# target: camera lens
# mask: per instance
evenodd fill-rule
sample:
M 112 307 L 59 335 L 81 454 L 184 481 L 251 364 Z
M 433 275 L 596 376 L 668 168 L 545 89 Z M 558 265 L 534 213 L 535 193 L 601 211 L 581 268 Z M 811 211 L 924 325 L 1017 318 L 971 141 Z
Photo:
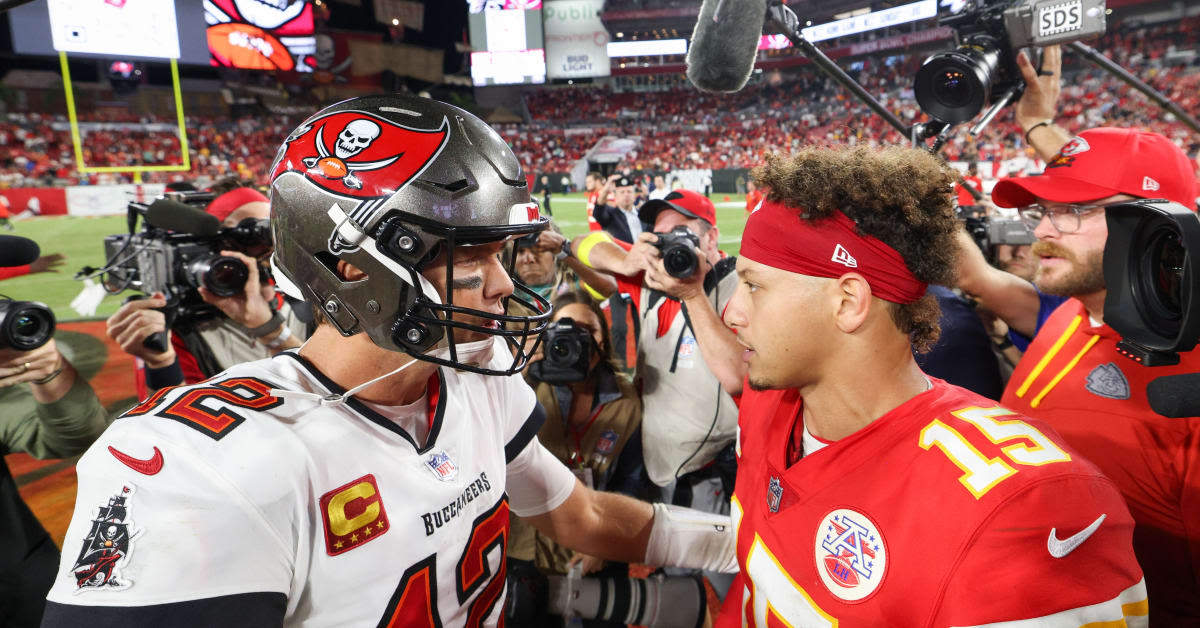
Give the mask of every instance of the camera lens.
M 681 279 L 689 278 L 695 271 L 698 264 L 698 261 L 693 251 L 685 246 L 672 246 L 663 252 L 663 261 L 665 270 L 672 276 Z
M 1184 271 L 1187 254 L 1175 225 L 1162 224 L 1149 230 L 1136 246 L 1142 251 L 1133 280 L 1137 304 L 1145 323 L 1153 333 L 1166 337 L 1173 337 L 1179 334 L 1182 323 L 1184 296 Z
M 547 352 L 547 359 L 550 363 L 561 366 L 568 366 L 577 360 L 581 352 L 581 346 L 575 339 L 569 336 L 557 335 L 551 339 Z
M 235 296 L 243 291 L 249 275 L 248 269 L 242 261 L 233 257 L 217 255 L 210 255 L 194 259 L 189 266 L 189 271 L 196 286 L 203 286 L 214 294 L 221 297 Z
M 952 124 L 965 122 L 975 117 L 989 101 L 999 62 L 999 52 L 995 48 L 984 45 L 962 46 L 956 50 L 937 53 L 928 58 L 917 72 L 914 84 L 914 92 L 921 109 L 935 119 Z
M 969 104 L 971 97 L 971 87 L 964 73 L 957 69 L 948 69 L 934 82 L 933 86 L 935 98 L 948 106 L 958 108 Z
M 55 320 L 51 311 L 45 306 L 39 303 L 27 302 L 7 302 L 0 311 L 0 316 L 3 316 L 3 323 L 0 327 L 0 347 L 9 347 L 22 351 L 28 351 L 42 346 L 53 336 L 55 328 Z

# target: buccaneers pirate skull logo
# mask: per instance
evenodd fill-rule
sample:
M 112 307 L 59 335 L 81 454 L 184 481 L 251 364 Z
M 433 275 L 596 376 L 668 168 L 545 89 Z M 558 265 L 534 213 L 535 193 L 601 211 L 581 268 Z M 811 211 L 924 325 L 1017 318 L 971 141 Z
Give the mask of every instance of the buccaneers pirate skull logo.
M 101 589 L 116 590 L 128 588 L 133 582 L 121 576 L 120 568 L 127 564 L 133 542 L 141 533 L 141 529 L 135 529 L 129 513 L 130 507 L 129 499 L 134 491 L 134 487 L 126 483 L 120 493 L 109 498 L 107 505 L 99 507 L 97 515 L 93 518 L 91 528 L 83 543 L 80 553 L 71 570 L 77 584 L 76 593 Z
M 449 135 L 449 123 L 444 117 L 437 129 L 427 130 L 408 128 L 364 111 L 341 111 L 309 120 L 288 138 L 273 169 L 272 180 L 286 172 L 298 172 L 323 189 L 332 193 L 361 200 L 381 198 L 395 193 L 420 174 L 436 157 L 444 146 Z

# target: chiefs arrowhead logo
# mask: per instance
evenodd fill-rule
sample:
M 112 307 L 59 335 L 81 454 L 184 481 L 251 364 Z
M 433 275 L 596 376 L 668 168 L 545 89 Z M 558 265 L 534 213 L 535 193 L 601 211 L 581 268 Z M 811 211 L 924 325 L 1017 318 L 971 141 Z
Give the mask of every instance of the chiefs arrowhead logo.
M 370 113 L 350 110 L 337 112 L 309 120 L 288 138 L 272 171 L 272 180 L 286 172 L 298 172 L 324 190 L 346 197 L 363 200 L 388 197 L 400 190 L 432 163 L 445 145 L 449 136 L 449 121 L 444 117 L 436 130 L 414 129 L 402 126 Z

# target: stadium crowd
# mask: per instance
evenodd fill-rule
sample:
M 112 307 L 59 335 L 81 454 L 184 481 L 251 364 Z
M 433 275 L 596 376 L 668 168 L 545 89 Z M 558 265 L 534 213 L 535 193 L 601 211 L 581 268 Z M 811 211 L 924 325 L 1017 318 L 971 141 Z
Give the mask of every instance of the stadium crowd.
M 640 138 L 639 145 L 617 168 L 656 171 L 693 168 L 750 168 L 760 163 L 764 154 L 808 144 L 863 143 L 873 146 L 903 142 L 903 138 L 838 85 L 814 72 L 792 73 L 788 78 L 768 71 L 738 93 L 723 95 L 702 93 L 688 86 L 665 91 L 615 92 L 606 87 L 582 87 L 531 91 L 525 96 L 528 123 L 497 126 L 529 172 L 568 172 L 605 134 Z M 1200 17 L 1161 25 L 1117 27 L 1093 44 L 1194 115 L 1200 114 Z M 78 174 L 66 117 L 35 113 L 11 113 L 0 121 L 0 187 L 127 182 L 128 174 Z M 1125 83 L 1069 54 L 1064 60 L 1062 124 L 1070 132 L 1105 125 L 1142 128 L 1169 136 L 1192 155 L 1198 147 L 1187 143 L 1188 131 Z M 187 117 L 189 149 L 200 179 L 215 180 L 231 174 L 263 184 L 271 157 L 259 147 L 279 144 L 291 123 L 286 117 L 223 118 Z M 170 123 L 126 116 L 92 114 L 87 121 L 127 123 L 118 129 L 83 133 L 83 161 L 90 166 L 179 164 L 179 138 L 172 132 L 139 130 L 134 123 Z M 924 57 L 899 54 L 862 59 L 849 64 L 850 73 L 906 123 L 923 115 L 914 104 L 911 80 Z M 999 161 L 1034 156 L 1013 122 L 1011 111 L 1003 111 L 978 140 L 962 131 L 943 150 L 949 160 Z M 144 181 L 170 181 L 179 177 L 170 173 L 149 173 Z M 1150 39 L 1167 45 L 1145 46 Z

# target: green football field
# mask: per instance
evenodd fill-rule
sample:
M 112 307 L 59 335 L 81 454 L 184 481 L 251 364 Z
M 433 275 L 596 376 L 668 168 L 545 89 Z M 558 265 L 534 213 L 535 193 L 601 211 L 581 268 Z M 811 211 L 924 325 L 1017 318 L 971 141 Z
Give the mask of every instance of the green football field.
M 14 234 L 30 238 L 38 242 L 44 254 L 58 252 L 66 255 L 66 263 L 60 272 L 31 275 L 5 280 L 0 286 L 0 293 L 17 300 L 40 301 L 50 306 L 60 321 L 85 319 L 68 305 L 83 288 L 83 284 L 72 277 L 83 266 L 101 267 L 104 263 L 103 240 L 105 236 L 125 232 L 125 216 L 103 217 L 48 217 L 15 222 Z M 712 199 L 716 205 L 721 248 L 730 253 L 737 253 L 745 217 L 743 196 L 713 194 Z M 573 236 L 587 231 L 584 194 L 552 196 L 551 207 L 553 218 L 565 234 Z M 105 318 L 114 312 L 129 293 L 105 296 L 94 318 Z

